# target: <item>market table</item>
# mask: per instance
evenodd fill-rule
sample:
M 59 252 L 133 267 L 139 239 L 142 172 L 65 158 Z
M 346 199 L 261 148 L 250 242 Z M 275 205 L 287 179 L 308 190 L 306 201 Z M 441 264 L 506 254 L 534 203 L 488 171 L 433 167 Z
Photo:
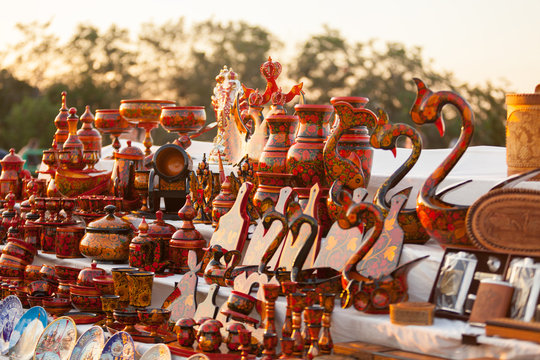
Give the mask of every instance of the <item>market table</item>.
M 389 315 L 369 315 L 358 312 L 352 308 L 342 310 L 336 301 L 336 307 L 332 315 L 331 333 L 335 342 L 360 341 L 383 345 L 410 351 L 459 359 L 484 357 L 511 358 L 522 355 L 531 356 L 540 356 L 540 344 L 529 342 L 482 336 L 478 337 L 479 346 L 461 345 L 461 333 L 470 333 L 483 334 L 483 329 L 472 327 L 462 321 L 436 318 L 432 326 L 402 326 L 390 324 Z M 470 204 L 498 182 L 506 178 L 505 148 L 481 146 L 470 148 L 444 182 L 442 187 L 469 179 L 474 181 L 449 194 L 445 199 L 462 204 Z M 409 294 L 409 301 L 427 301 L 444 251 L 433 239 L 424 245 L 405 245 L 401 259 L 402 263 L 424 255 L 430 256 L 413 267 L 408 274 Z M 413 206 L 419 188 L 425 179 L 447 155 L 450 150 L 424 150 L 416 166 L 398 186 L 396 192 L 411 185 L 414 189 L 409 200 L 409 206 Z M 371 197 L 378 187 L 407 157 L 410 149 L 398 149 L 397 157 L 393 158 L 390 152 L 375 150 L 371 180 L 368 189 Z M 152 306 L 160 306 L 165 298 L 173 291 L 176 282 L 181 279 L 181 275 L 154 279 Z M 39 253 L 35 258 L 34 264 L 61 264 L 83 268 L 90 265 L 90 261 L 84 258 L 74 259 L 58 259 L 53 255 Z M 202 154 L 209 151 L 211 144 L 194 141 L 188 150 L 196 165 L 202 158 Z M 279 298 L 276 304 L 276 319 L 279 330 L 283 320 L 285 305 L 284 299 Z M 199 278 L 198 295 L 199 302 L 203 300 L 209 287 L 203 280 Z M 220 288 L 217 300 L 219 306 L 227 299 L 230 292 L 229 288 Z M 212 228 L 207 225 L 195 225 L 208 241 L 212 234 Z M 119 265 L 100 264 L 98 265 L 108 271 Z M 138 344 L 142 352 L 148 345 Z M 231 166 L 226 166 L 224 171 L 231 172 Z M 211 165 L 212 171 L 217 171 L 217 165 Z M 171 222 L 177 226 L 180 222 Z M 104 147 L 104 155 L 108 151 Z

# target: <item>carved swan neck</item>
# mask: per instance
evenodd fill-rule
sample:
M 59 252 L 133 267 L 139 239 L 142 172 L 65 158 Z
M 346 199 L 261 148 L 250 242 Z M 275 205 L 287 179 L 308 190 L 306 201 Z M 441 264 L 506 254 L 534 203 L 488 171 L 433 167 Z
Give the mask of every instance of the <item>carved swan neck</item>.
M 447 104 L 454 105 L 459 112 L 462 123 L 460 135 L 455 145 L 450 153 L 433 173 L 429 176 L 421 190 L 422 195 L 429 197 L 435 197 L 436 188 L 445 178 L 461 158 L 469 145 L 474 131 L 473 121 L 474 117 L 471 107 L 465 100 L 455 93 L 447 91 L 442 91 L 431 95 L 436 97 L 433 102 L 432 106 L 436 107 L 437 114 L 440 118 L 442 109 Z M 430 102 L 431 99 L 426 101 Z
M 405 124 L 396 124 L 394 125 L 386 125 L 380 129 L 381 132 L 379 136 L 379 147 L 385 149 L 391 149 L 395 144 L 397 140 L 400 136 L 404 136 L 410 139 L 412 144 L 412 149 L 411 153 L 405 162 L 391 175 L 387 179 L 379 188 L 376 193 L 374 198 L 377 205 L 382 207 L 386 210 L 390 210 L 390 204 L 386 198 L 387 193 L 400 182 L 417 162 L 421 152 L 422 146 L 421 138 L 416 130 L 410 126 Z M 388 143 L 392 145 L 390 146 L 383 146 Z M 396 134 L 393 133 L 397 130 Z

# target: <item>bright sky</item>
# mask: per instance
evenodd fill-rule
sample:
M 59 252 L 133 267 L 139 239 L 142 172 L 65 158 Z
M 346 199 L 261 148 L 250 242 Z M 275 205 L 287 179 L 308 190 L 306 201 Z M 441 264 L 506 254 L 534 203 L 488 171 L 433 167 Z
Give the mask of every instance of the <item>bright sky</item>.
M 395 41 L 423 48 L 425 57 L 432 60 L 435 68 L 453 72 L 459 80 L 482 84 L 489 81 L 504 87 L 507 91 L 532 92 L 536 84 L 540 82 L 540 27 L 538 21 L 540 13 L 540 1 L 532 0 L 420 0 L 416 1 L 390 0 L 295 0 L 246 1 L 238 0 L 219 1 L 215 0 L 111 0 L 73 1 L 51 0 L 16 0 L 2 2 L 2 10 L 0 14 L 0 49 L 17 40 L 16 23 L 23 22 L 53 20 L 52 30 L 61 37 L 68 38 L 79 22 L 87 22 L 105 29 L 113 23 L 129 28 L 132 34 L 138 33 L 141 23 L 148 22 L 161 23 L 183 16 L 189 23 L 198 22 L 210 18 L 217 21 L 244 20 L 255 25 L 260 25 L 279 37 L 290 50 L 313 34 L 321 33 L 323 24 L 339 30 L 350 42 L 363 41 L 375 38 L 385 41 Z

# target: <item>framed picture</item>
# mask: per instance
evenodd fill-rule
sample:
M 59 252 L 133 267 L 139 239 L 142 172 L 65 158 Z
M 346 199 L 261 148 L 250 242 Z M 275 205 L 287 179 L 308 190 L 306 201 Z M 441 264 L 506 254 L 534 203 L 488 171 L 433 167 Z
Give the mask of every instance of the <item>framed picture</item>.
M 465 301 L 473 278 L 478 261 L 475 255 L 461 251 L 457 253 L 450 253 L 445 256 L 443 264 L 440 270 L 437 283 L 435 289 L 435 301 L 436 309 L 443 310 L 459 314 L 463 314 Z
M 514 292 L 510 314 L 510 318 L 526 321 L 531 321 L 535 313 L 536 307 L 538 300 L 540 289 L 540 263 L 536 263 L 530 258 L 513 259 L 508 269 L 506 279 L 514 288 Z

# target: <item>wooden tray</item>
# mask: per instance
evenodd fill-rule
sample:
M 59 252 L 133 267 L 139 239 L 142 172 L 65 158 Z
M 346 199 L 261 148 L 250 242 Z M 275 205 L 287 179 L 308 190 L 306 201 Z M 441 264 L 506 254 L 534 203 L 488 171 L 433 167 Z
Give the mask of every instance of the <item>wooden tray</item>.
M 486 321 L 486 336 L 497 336 L 535 342 L 540 343 L 540 323 L 522 321 L 506 318 L 499 318 Z
M 468 235 L 477 246 L 492 251 L 531 256 L 540 256 L 540 191 L 528 189 L 497 189 L 489 192 L 481 197 L 470 207 L 466 219 Z

